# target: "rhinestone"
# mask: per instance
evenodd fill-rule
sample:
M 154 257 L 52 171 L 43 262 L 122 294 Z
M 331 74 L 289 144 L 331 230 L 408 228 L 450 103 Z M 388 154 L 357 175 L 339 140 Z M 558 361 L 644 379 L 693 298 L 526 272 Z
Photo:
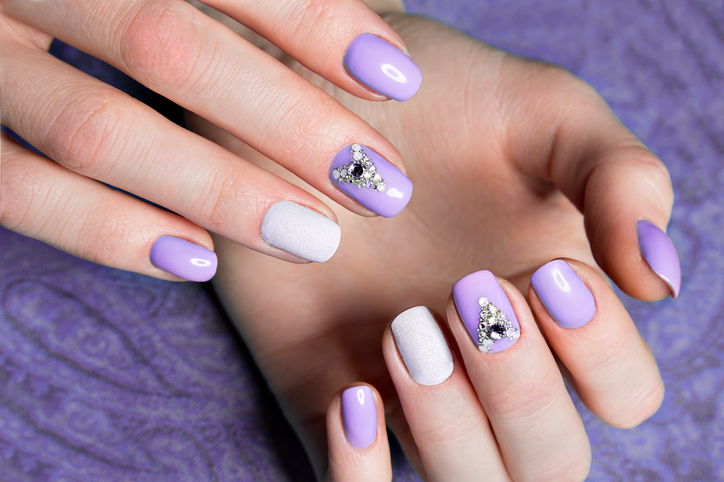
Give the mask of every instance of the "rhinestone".
M 361 151 L 362 148 L 361 147 L 359 144 L 353 144 L 351 147 L 352 151 L 356 151 L 355 152 Z
M 358 179 L 362 176 L 364 172 L 364 168 L 360 164 L 356 163 L 354 163 L 350 165 L 349 172 L 350 176 L 356 179 Z
M 481 307 L 483 307 L 489 304 L 489 299 L 486 297 L 482 297 L 479 299 L 479 303 Z
M 368 169 L 371 172 L 376 172 L 376 170 L 377 170 L 375 165 L 373 164 L 369 166 Z
M 347 169 L 343 169 L 340 171 L 340 175 L 342 178 L 347 177 L 348 174 Z
M 333 179 L 338 180 L 340 178 L 340 174 L 339 170 L 336 169 L 332 171 L 332 175 Z
M 361 160 L 363 157 L 362 153 L 360 152 L 354 152 L 353 157 L 354 160 Z
M 379 192 L 384 192 L 386 190 L 386 186 L 385 183 L 379 183 L 376 188 Z
M 373 175 L 369 172 L 365 172 L 363 176 L 366 179 L 370 179 L 372 176 Z
M 375 174 L 373 178 L 374 181 L 379 182 L 383 179 L 382 178 L 379 174 Z

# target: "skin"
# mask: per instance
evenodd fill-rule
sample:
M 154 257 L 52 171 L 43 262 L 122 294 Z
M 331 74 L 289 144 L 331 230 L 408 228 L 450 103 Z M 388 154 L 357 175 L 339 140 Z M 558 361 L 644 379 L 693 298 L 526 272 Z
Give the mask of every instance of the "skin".
M 527 427 L 551 414 L 573 428 L 581 449 L 563 463 L 564 453 L 554 454 L 546 460 L 551 467 L 560 466 L 562 479 L 584 479 L 591 456 L 584 432 L 565 390 L 551 350 L 560 350 L 574 386 L 581 380 L 584 401 L 610 425 L 631 428 L 655 413 L 663 396 L 663 387 L 654 359 L 600 273 L 605 272 L 623 291 L 642 300 L 658 300 L 670 294 L 666 285 L 651 271 L 638 250 L 635 221 L 646 218 L 665 229 L 673 200 L 667 169 L 615 117 L 591 87 L 561 69 L 514 57 L 426 19 L 394 15 L 386 17 L 408 46 L 425 77 L 420 91 L 410 102 L 375 104 L 357 100 L 288 60 L 286 65 L 330 94 L 388 138 L 402 153 L 415 190 L 409 206 L 393 219 L 365 218 L 351 215 L 328 201 L 342 227 L 342 242 L 336 255 L 325 264 L 291 265 L 267 258 L 222 238 L 214 239 L 221 266 L 214 280 L 217 292 L 308 452 L 320 479 L 329 478 L 327 410 L 341 387 L 363 381 L 376 387 L 384 404 L 385 419 L 418 472 L 435 481 L 425 453 L 435 434 L 424 437 L 410 423 L 409 395 L 399 395 L 395 389 L 402 367 L 389 368 L 394 356 L 386 326 L 395 315 L 412 306 L 423 305 L 446 315 L 449 345 L 460 347 L 456 363 L 457 403 L 480 412 L 477 423 L 504 413 L 507 385 L 499 381 L 492 393 L 482 381 L 496 373 L 492 366 L 531 352 L 529 376 L 544 382 L 521 394 L 532 400 L 553 386 L 555 402 L 526 414 L 526 425 L 492 423 L 495 434 L 504 429 L 505 439 L 496 447 L 503 461 L 496 470 L 499 478 L 532 479 L 555 477 L 555 470 L 536 472 L 535 459 L 514 448 L 526 445 Z M 501 281 L 524 325 L 523 337 L 513 348 L 479 362 L 448 300 L 451 287 L 460 277 L 484 268 L 509 281 Z M 537 321 L 526 304 L 530 274 L 548 261 L 561 256 L 581 261 L 571 263 L 596 297 L 599 316 L 577 334 L 555 333 L 556 325 L 530 293 Z M 191 127 L 209 139 L 306 189 L 310 188 L 238 140 L 198 117 L 190 116 Z M 543 452 L 567 436 L 552 429 L 541 432 L 534 447 Z M 341 472 L 333 449 L 331 461 L 336 480 L 365 480 L 353 467 Z M 616 387 L 632 368 L 640 369 L 639 391 Z M 605 350 L 591 351 L 607 336 L 631 341 L 623 346 L 604 342 Z M 466 426 L 456 421 L 449 438 L 455 443 Z M 339 447 L 339 423 L 330 434 L 330 447 Z M 565 345 L 583 339 L 579 352 L 565 352 Z M 584 376 L 589 370 L 606 366 L 593 381 Z M 430 413 L 443 413 L 450 403 L 439 403 Z

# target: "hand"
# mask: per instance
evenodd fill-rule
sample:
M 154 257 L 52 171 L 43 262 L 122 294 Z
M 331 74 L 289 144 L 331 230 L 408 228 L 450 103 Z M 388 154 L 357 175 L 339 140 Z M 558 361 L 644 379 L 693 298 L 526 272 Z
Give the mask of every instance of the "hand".
M 401 156 L 385 138 L 335 100 L 279 63 L 269 49 L 262 50 L 182 0 L 142 0 L 138 1 L 86 0 L 31 1 L 4 0 L 0 17 L 1 122 L 57 162 L 33 154 L 3 136 L 1 225 L 97 263 L 167 279 L 208 280 L 215 270 L 216 258 L 208 229 L 255 250 L 290 261 L 325 261 L 338 246 L 332 238 L 325 250 L 309 253 L 284 244 L 282 238 L 264 235 L 261 227 L 272 206 L 286 200 L 338 240 L 339 231 L 332 211 L 312 195 L 168 121 L 154 110 L 57 60 L 46 52 L 54 36 L 110 63 L 171 100 L 216 123 L 358 215 L 372 215 L 377 207 L 357 204 L 328 181 L 329 161 L 352 138 L 371 146 L 392 163 L 388 169 L 402 168 Z M 242 2 L 208 0 L 209 5 L 225 12 L 257 31 L 300 62 L 348 92 L 365 100 L 406 99 L 419 87 L 419 70 L 404 53 L 405 47 L 398 35 L 360 0 L 338 3 L 324 1 Z M 370 75 L 366 68 L 381 63 L 392 65 L 398 78 Z M 165 211 L 94 181 L 113 185 L 171 210 Z M 289 229 L 288 210 L 277 210 L 275 224 Z
M 552 387 L 556 404 L 543 407 L 534 403 L 527 406 L 535 411 L 500 438 L 512 442 L 495 450 L 513 479 L 575 468 L 574 477 L 584 472 L 590 452 L 579 420 L 565 399 L 560 375 L 553 376 L 551 348 L 561 360 L 589 408 L 613 426 L 633 427 L 656 411 L 664 391 L 655 363 L 628 316 L 600 277 L 588 265 L 601 268 L 625 291 L 638 299 L 655 300 L 679 290 L 674 274 L 659 269 L 660 278 L 649 266 L 638 248 L 637 221 L 646 219 L 664 229 L 673 203 L 668 171 L 615 117 L 590 87 L 559 68 L 510 56 L 432 21 L 398 16 L 388 18 L 410 47 L 426 78 L 414 100 L 403 104 L 372 104 L 357 100 L 317 78 L 316 82 L 388 137 L 403 153 L 416 190 L 406 210 L 391 220 L 358 218 L 337 210 L 343 236 L 338 254 L 325 265 L 294 266 L 280 263 L 219 239 L 217 244 L 222 260 L 216 282 L 218 293 L 252 351 L 269 384 L 306 447 L 320 476 L 326 472 L 325 409 L 337 388 L 359 380 L 374 385 L 383 396 L 386 419 L 414 466 L 424 476 L 434 471 L 425 445 L 406 420 L 411 417 L 393 373 L 394 386 L 385 366 L 379 342 L 390 319 L 410 306 L 423 305 L 444 314 L 451 285 L 464 276 L 483 267 L 512 282 L 503 285 L 521 321 L 521 338 L 504 353 L 480 354 L 465 336 L 455 310 L 448 310 L 448 324 L 461 353 L 451 382 L 468 384 L 457 403 L 478 407 L 492 422 L 497 437 L 496 410 L 489 412 L 491 397 L 520 396 L 520 405 Z M 531 274 L 552 259 L 564 256 L 578 261 L 570 263 L 596 299 L 596 317 L 583 328 L 566 332 L 548 317 L 533 295 L 529 297 L 551 349 L 547 348 L 517 290 L 527 294 Z M 519 356 L 546 363 L 531 366 L 529 388 L 506 379 L 494 386 L 496 394 L 480 390 L 487 373 L 479 366 L 501 364 Z M 575 429 L 567 443 L 578 443 L 575 460 L 568 460 L 541 423 L 546 409 Z M 219 143 L 252 158 L 252 150 L 197 118 L 193 127 Z M 532 440 L 526 458 L 513 449 L 516 441 Z M 638 377 L 633 390 L 615 383 L 632 373 Z M 576 356 L 563 356 L 572 340 L 581 340 Z M 601 377 L 593 381 L 580 375 L 598 365 Z M 277 173 L 280 169 L 258 155 L 253 161 Z M 650 265 L 659 266 L 650 252 Z

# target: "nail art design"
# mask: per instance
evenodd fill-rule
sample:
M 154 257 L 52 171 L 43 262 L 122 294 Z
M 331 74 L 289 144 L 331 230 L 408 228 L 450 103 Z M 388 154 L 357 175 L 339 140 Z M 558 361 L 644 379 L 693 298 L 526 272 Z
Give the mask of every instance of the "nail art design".
M 482 353 L 496 353 L 511 347 L 521 336 L 520 325 L 510 302 L 495 276 L 489 271 L 478 271 L 467 276 L 458 281 L 452 288 L 453 297 L 456 307 L 465 326 L 473 341 Z
M 386 96 L 399 101 L 406 101 L 416 93 L 422 83 L 422 75 L 418 66 L 401 51 L 391 44 L 372 34 L 366 33 L 358 36 L 350 45 L 345 54 L 343 62 L 346 69 L 354 78 L 368 87 Z
M 454 370 L 454 363 L 448 346 L 444 336 L 431 312 L 425 306 L 417 306 L 409 309 L 397 316 L 391 324 L 391 329 L 396 345 L 410 376 L 420 385 L 429 386 L 437 385 L 448 379 Z
M 676 249 L 671 240 L 666 233 L 657 226 L 650 222 L 645 220 L 640 220 L 637 224 L 637 229 L 639 245 L 642 254 L 645 259 L 651 268 L 669 287 L 671 291 L 671 296 L 673 300 L 678 296 L 681 284 L 681 270 L 680 261 Z
M 531 283 L 536 293 L 550 315 L 562 327 L 572 329 L 579 328 L 591 321 L 596 312 L 596 303 L 592 293 L 587 286 L 569 265 L 568 263 L 562 260 L 554 260 L 540 268 L 531 276 Z
M 357 386 L 345 390 L 342 394 L 341 403 L 343 423 L 347 439 L 351 445 L 359 449 L 364 449 L 371 445 L 376 439 L 377 423 L 377 414 L 374 397 L 371 389 L 367 386 Z
M 512 324 L 505 314 L 504 314 L 491 303 L 487 297 L 480 297 L 479 302 L 481 307 L 480 320 L 477 331 L 478 337 L 478 343 L 480 351 L 490 352 L 493 345 L 504 338 L 508 339 L 512 342 L 519 338 L 520 334 L 520 330 Z
M 330 219 L 315 211 L 290 201 L 281 201 L 271 206 L 263 220 L 261 230 L 262 238 L 269 244 L 301 258 L 315 262 L 325 262 L 333 256 L 339 245 L 341 238 L 341 231 L 339 226 Z
M 154 243 L 151 249 L 150 256 L 151 263 L 158 268 L 176 276 L 190 281 L 203 282 L 210 280 L 216 272 L 218 261 L 215 253 L 191 242 L 171 236 L 161 236 Z
M 386 186 L 375 165 L 359 144 L 354 144 L 351 146 L 352 154 L 352 159 L 350 163 L 332 171 L 332 178 L 339 182 L 347 182 L 355 185 L 359 188 L 371 188 L 381 192 L 386 191 Z
M 334 184 L 341 190 L 367 208 L 384 217 L 392 217 L 398 214 L 409 202 L 412 192 L 412 183 L 402 172 L 377 153 L 368 147 L 357 144 L 344 146 L 335 156 L 331 163 L 329 175 Z

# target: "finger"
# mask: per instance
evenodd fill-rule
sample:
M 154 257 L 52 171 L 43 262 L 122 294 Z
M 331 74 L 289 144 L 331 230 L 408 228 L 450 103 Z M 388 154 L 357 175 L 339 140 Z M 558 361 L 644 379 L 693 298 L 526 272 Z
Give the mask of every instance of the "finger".
M 71 254 L 97 263 L 162 279 L 176 280 L 180 278 L 195 281 L 206 281 L 214 275 L 217 263 L 210 237 L 207 232 L 186 220 L 67 170 L 55 163 L 18 145 L 2 133 L 1 146 L 0 225 L 24 235 L 43 241 Z
M 5 94 L 2 100 L 4 111 L 3 121 L 22 137 L 68 169 L 123 189 L 178 213 L 196 224 L 258 251 L 290 261 L 325 261 L 334 254 L 339 243 L 340 231 L 331 210 L 309 193 L 233 155 L 214 144 L 173 124 L 148 107 L 106 85 L 79 72 L 45 53 L 18 46 L 0 56 Z M 23 72 L 6 67 L 19 64 L 22 58 Z
M 213 122 L 292 172 L 326 195 L 347 208 L 361 214 L 370 213 L 357 203 L 382 216 L 394 216 L 406 205 L 411 193 L 411 184 L 400 168 L 404 164 L 397 150 L 375 130 L 320 89 L 305 80 L 219 23 L 180 0 L 144 0 L 136 2 L 119 2 L 63 0 L 55 2 L 30 2 L 14 0 L 2 5 L 8 13 L 114 65 L 165 97 Z M 331 179 L 331 170 L 351 161 L 351 144 L 361 144 L 372 157 L 386 189 L 359 189 L 350 182 Z
M 513 480 L 584 480 L 588 472 L 591 458 L 590 447 L 582 422 L 566 390 L 563 380 L 552 355 L 538 329 L 524 298 L 512 285 L 505 281 L 499 282 L 489 271 L 479 271 L 461 279 L 453 286 L 453 299 L 448 304 L 448 323 L 459 348 L 469 377 L 489 419 L 506 465 Z
M 419 454 L 422 479 L 429 481 L 476 480 L 484 476 L 488 481 L 509 480 L 508 475 L 487 417 L 467 376 L 458 353 L 450 350 L 445 336 L 433 314 L 425 307 L 419 306 L 405 311 L 394 319 L 383 335 L 383 351 L 386 363 Z
M 663 400 L 664 386 L 654 357 L 618 298 L 605 281 L 591 268 L 580 262 L 572 260 L 554 260 L 533 273 L 529 290 L 529 299 L 548 343 L 569 372 L 574 386 L 581 399 L 591 411 L 608 424 L 621 428 L 631 428 L 641 423 L 657 411 Z
M 384 421 L 382 401 L 375 388 L 368 385 L 358 384 L 339 391 L 332 400 L 327 411 L 327 426 L 329 466 L 324 478 L 336 482 L 375 481 L 388 481 L 392 479 L 389 445 Z
M 615 116 L 606 104 L 590 86 L 560 69 L 543 67 L 526 94 L 533 101 L 525 106 L 535 112 L 515 111 L 509 125 L 514 126 L 510 140 L 512 146 L 529 137 L 531 122 L 551 126 L 551 135 L 539 152 L 546 153 L 541 156 L 519 154 L 516 160 L 525 172 L 553 182 L 583 213 L 587 233 L 595 260 L 620 288 L 635 298 L 652 301 L 668 296 L 677 297 L 680 287 L 680 264 L 675 248 L 665 233 L 673 202 L 673 193 L 669 174 L 663 163 L 636 138 Z
M 421 83 L 421 71 L 410 58 L 404 43 L 397 33 L 361 0 L 342 2 L 331 0 L 316 0 L 312 1 L 288 0 L 280 2 L 241 2 L 225 0 L 207 0 L 203 2 L 224 12 L 262 35 L 311 70 L 351 93 L 360 97 L 374 99 L 379 97 L 370 94 L 368 89 L 399 101 L 407 100 L 415 94 Z

